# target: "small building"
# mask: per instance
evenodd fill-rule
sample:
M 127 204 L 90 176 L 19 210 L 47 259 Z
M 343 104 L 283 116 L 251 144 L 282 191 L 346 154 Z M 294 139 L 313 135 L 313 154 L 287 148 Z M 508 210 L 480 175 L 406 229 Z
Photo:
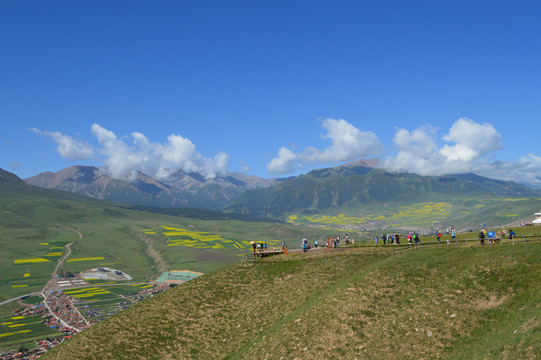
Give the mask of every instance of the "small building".
M 539 212 L 534 214 L 536 217 L 537 218 L 532 221 L 533 226 L 534 225 L 541 225 L 541 212 Z

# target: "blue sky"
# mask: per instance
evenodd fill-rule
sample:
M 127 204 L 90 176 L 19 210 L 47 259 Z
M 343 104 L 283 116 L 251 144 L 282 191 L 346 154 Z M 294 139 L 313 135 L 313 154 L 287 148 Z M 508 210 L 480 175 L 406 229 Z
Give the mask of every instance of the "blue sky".
M 76 165 L 107 166 L 113 176 L 125 177 L 138 170 L 163 179 L 175 168 L 198 172 L 210 178 L 229 170 L 265 177 L 286 176 L 366 158 L 380 158 L 380 166 L 392 171 L 407 171 L 425 175 L 471 172 L 494 178 L 516 180 L 541 188 L 541 152 L 538 142 L 541 126 L 541 1 L 1 1 L 0 14 L 0 167 L 23 178 Z

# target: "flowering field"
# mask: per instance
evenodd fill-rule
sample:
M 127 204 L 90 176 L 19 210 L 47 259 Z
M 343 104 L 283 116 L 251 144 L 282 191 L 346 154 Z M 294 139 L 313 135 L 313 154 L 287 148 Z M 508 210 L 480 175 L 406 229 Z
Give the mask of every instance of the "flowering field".
M 166 246 L 170 247 L 183 246 L 192 248 L 203 249 L 220 249 L 241 250 L 251 248 L 250 242 L 246 240 L 234 240 L 224 239 L 221 235 L 208 232 L 196 231 L 181 228 L 166 226 L 162 226 L 161 234 L 165 236 L 168 242 Z M 144 229 L 143 232 L 148 235 L 157 233 L 156 231 L 149 229 Z M 271 246 L 279 243 L 279 240 L 272 240 L 270 241 L 265 241 Z
M 42 258 L 29 258 L 27 259 L 18 259 L 14 260 L 14 264 L 27 264 L 45 262 L 49 262 L 50 260 Z
M 71 258 L 65 261 L 68 262 L 87 261 L 93 261 L 100 260 L 104 260 L 104 257 L 83 257 L 79 258 Z
M 5 316 L 0 318 L 0 344 L 0 348 L 8 347 L 14 344 L 23 343 L 30 337 L 40 337 L 44 338 L 50 336 L 56 336 L 64 333 L 59 333 L 55 330 L 43 325 L 43 320 L 40 315 L 31 315 L 29 316 Z
M 110 292 L 102 288 L 98 287 L 87 287 L 85 288 L 77 288 L 66 290 L 65 289 L 64 293 L 72 296 L 79 299 L 96 300 L 102 299 L 103 297 L 99 295 L 111 294 Z
M 168 286 L 163 286 L 159 287 L 153 284 L 140 283 L 138 284 L 127 284 L 110 282 L 104 283 L 95 282 L 93 287 L 85 288 L 76 288 L 63 291 L 66 294 L 75 297 L 77 300 L 76 306 L 80 313 L 92 324 L 94 324 L 111 316 L 150 296 L 154 293 L 161 291 L 168 288 Z
M 441 220 L 448 218 L 454 205 L 441 202 L 425 202 L 423 203 L 410 204 L 406 206 L 399 206 L 392 210 L 387 215 L 377 214 L 373 214 L 362 217 L 354 217 L 341 214 L 335 216 L 325 215 L 304 216 L 295 214 L 289 216 L 286 222 L 303 224 L 304 223 L 334 226 L 340 226 L 356 224 L 363 224 L 375 221 L 382 221 L 390 224 L 394 226 L 416 225 L 417 226 L 430 226 L 434 219 Z

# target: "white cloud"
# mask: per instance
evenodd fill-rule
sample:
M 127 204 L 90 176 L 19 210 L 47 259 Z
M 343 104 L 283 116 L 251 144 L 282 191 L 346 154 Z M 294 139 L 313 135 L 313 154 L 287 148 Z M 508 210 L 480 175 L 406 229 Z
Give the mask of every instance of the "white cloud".
M 476 173 L 480 175 L 496 179 L 513 181 L 527 184 L 536 188 L 541 188 L 541 157 L 535 155 L 530 153 L 526 156 L 522 157 L 516 162 L 506 162 L 498 161 L 484 165 L 478 168 Z
M 537 188 L 541 188 L 541 157 L 530 153 L 526 156 L 519 159 L 519 165 L 520 169 L 515 174 L 511 174 L 512 177 L 507 180 L 521 181 L 525 183 L 529 184 Z
M 179 168 L 187 172 L 199 173 L 206 178 L 213 178 L 218 174 L 226 173 L 229 163 L 229 156 L 223 152 L 217 153 L 214 158 L 205 158 L 198 152 L 195 146 L 190 140 L 174 134 L 169 135 L 165 144 L 150 142 L 143 133 L 135 132 L 131 133 L 132 143 L 128 144 L 123 140 L 118 138 L 115 133 L 96 124 L 92 124 L 91 131 L 96 138 L 100 146 L 96 151 L 104 157 L 103 165 L 107 167 L 110 174 L 116 178 L 133 178 L 139 171 L 158 179 L 166 178 Z M 93 147 L 78 141 L 67 135 L 56 132 L 42 131 L 34 128 L 30 130 L 38 134 L 48 136 L 59 145 L 55 148 L 61 156 L 73 160 L 86 160 L 94 155 Z
M 219 174 L 225 173 L 229 164 L 229 156 L 223 152 L 219 152 L 213 159 L 203 157 L 197 150 L 194 144 L 188 139 L 176 134 L 168 135 L 166 143 L 151 143 L 144 134 L 137 132 L 132 132 L 133 145 L 129 145 L 117 138 L 115 134 L 97 124 L 92 124 L 92 131 L 101 146 L 100 153 L 105 156 L 104 165 L 108 167 L 112 177 L 130 177 L 139 171 L 159 179 L 167 178 L 173 172 L 179 168 L 187 172 L 199 173 L 206 178 L 213 178 Z
M 294 171 L 293 164 L 296 158 L 294 152 L 282 146 L 279 150 L 278 155 L 270 161 L 267 165 L 267 170 L 271 173 L 281 174 L 286 173 L 290 173 Z
M 397 154 L 393 157 L 389 157 L 383 161 L 383 167 L 389 171 L 398 172 L 410 172 L 425 176 L 430 175 L 438 175 L 434 173 L 434 166 L 439 166 L 444 160 L 438 150 L 436 140 L 436 129 L 429 126 L 425 126 L 410 132 L 410 131 L 398 128 L 392 140 L 398 150 Z
M 111 175 L 116 178 L 121 178 L 133 176 L 137 170 L 144 171 L 140 168 L 149 160 L 145 151 L 137 152 L 136 148 L 131 148 L 118 138 L 113 132 L 106 129 L 97 124 L 93 124 L 90 131 L 96 136 L 97 140 L 101 147 L 98 151 L 101 154 L 105 156 L 103 163 L 108 168 Z
M 439 151 L 449 160 L 460 160 L 468 162 L 479 158 L 491 152 L 502 148 L 502 141 L 501 136 L 493 126 L 487 123 L 481 124 L 477 123 L 470 119 L 464 118 L 459 118 L 452 126 L 448 133 L 442 139 L 448 142 L 454 142 L 456 145 L 446 145 Z
M 449 174 L 472 173 L 491 178 L 521 182 L 537 187 L 541 187 L 541 157 L 531 154 L 520 159 L 516 162 L 505 162 L 491 160 L 493 152 L 502 149 L 502 135 L 490 124 L 485 123 L 481 124 L 466 118 L 459 118 L 451 127 L 448 132 L 440 139 L 448 143 L 439 148 L 438 144 L 437 129 L 427 126 L 411 131 L 403 129 L 397 129 L 393 141 L 398 151 L 395 155 L 387 157 L 382 163 L 382 167 L 389 171 L 398 172 L 408 172 L 426 176 L 436 176 Z
M 303 152 L 296 153 L 284 147 L 280 147 L 278 155 L 267 164 L 268 171 L 272 173 L 290 173 L 294 171 L 294 164 L 298 167 L 302 167 L 307 163 L 319 163 L 321 164 L 352 161 L 359 158 L 380 155 L 383 153 L 383 146 L 376 135 L 371 132 L 365 132 L 358 129 L 343 119 L 334 119 L 328 118 L 323 121 L 322 125 L 325 130 L 327 130 L 327 134 L 322 136 L 323 139 L 330 139 L 332 143 L 328 148 L 321 150 L 311 146 L 306 148 Z
M 94 153 L 93 147 L 90 145 L 74 139 L 73 137 L 56 132 L 42 131 L 35 128 L 28 129 L 40 135 L 43 135 L 49 137 L 57 144 L 56 151 L 63 157 L 72 160 L 83 160 L 88 159 L 92 157 Z
M 439 137 L 437 128 L 428 125 L 412 130 L 397 128 L 392 139 L 396 149 L 396 153 L 381 160 L 381 167 L 394 172 L 408 172 L 426 176 L 433 176 L 471 172 L 491 178 L 516 181 L 541 188 L 541 157 L 531 153 L 514 162 L 495 161 L 495 152 L 502 149 L 502 135 L 489 123 L 478 123 L 468 118 L 459 118 L 443 136 Z M 29 130 L 50 138 L 56 143 L 56 150 L 62 157 L 72 160 L 83 160 L 95 157 L 98 152 L 103 158 L 103 165 L 107 167 L 111 175 L 118 178 L 130 178 L 140 171 L 158 179 L 165 179 L 178 169 L 199 174 L 206 178 L 212 178 L 227 171 L 230 159 L 226 153 L 220 151 L 212 158 L 205 157 L 199 153 L 192 141 L 177 134 L 170 134 L 163 143 L 152 142 L 141 132 L 133 132 L 128 137 L 118 138 L 116 134 L 95 123 L 90 129 L 100 145 L 95 148 L 88 144 L 58 132 L 43 131 L 33 128 Z M 377 156 L 383 154 L 383 146 L 374 133 L 360 130 L 345 120 L 325 119 L 321 125 L 326 131 L 322 138 L 330 141 L 330 145 L 322 150 L 312 146 L 307 147 L 302 151 L 281 147 L 276 156 L 266 165 L 269 173 L 280 174 L 292 173 L 314 163 L 323 166 L 333 163 L 352 161 L 359 158 Z

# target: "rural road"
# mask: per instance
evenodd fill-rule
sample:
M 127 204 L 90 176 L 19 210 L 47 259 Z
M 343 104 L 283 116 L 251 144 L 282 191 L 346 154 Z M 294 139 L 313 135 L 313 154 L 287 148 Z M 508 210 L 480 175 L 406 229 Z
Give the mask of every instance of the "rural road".
M 47 291 L 50 286 L 55 283 L 58 269 L 65 261 L 71 253 L 71 247 L 73 242 L 64 246 L 68 250 L 64 255 L 58 262 L 52 274 L 51 279 L 47 283 L 43 289 L 41 293 L 42 297 L 45 298 L 43 302 L 49 313 L 64 326 L 73 329 L 78 332 L 83 331 L 68 324 L 61 318 L 56 315 L 50 307 L 47 301 Z M 73 231 L 77 233 L 80 239 L 84 238 L 83 237 L 80 231 L 72 228 L 66 228 Z M 79 313 L 84 320 L 88 324 L 85 318 Z M 78 312 L 77 308 L 74 306 L 72 307 Z

